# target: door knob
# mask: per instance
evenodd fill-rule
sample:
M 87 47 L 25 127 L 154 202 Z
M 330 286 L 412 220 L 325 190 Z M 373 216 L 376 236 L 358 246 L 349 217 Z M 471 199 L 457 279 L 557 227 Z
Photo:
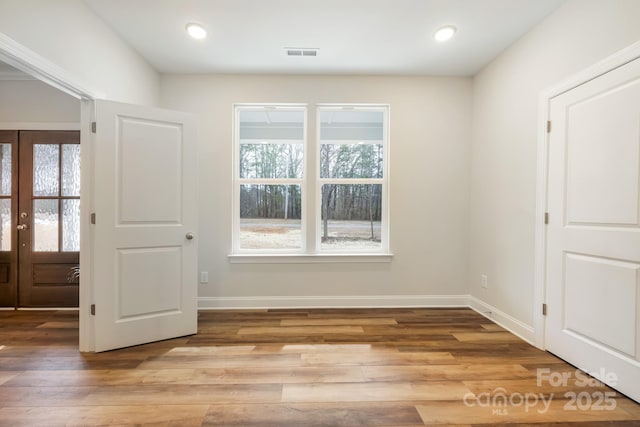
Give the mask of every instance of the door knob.
M 190 232 L 188 232 L 185 237 L 186 237 L 187 240 L 192 240 L 194 238 L 194 234 Z
M 18 226 L 17 224 L 17 229 L 22 231 L 23 230 L 27 230 L 28 228 L 28 224 L 19 224 Z

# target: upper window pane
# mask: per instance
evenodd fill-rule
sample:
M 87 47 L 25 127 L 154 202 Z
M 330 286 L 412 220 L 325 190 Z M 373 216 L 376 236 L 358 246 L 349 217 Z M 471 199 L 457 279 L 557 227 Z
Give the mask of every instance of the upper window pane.
M 332 110 L 320 110 L 320 138 L 322 142 L 338 141 L 348 143 L 348 142 L 357 143 L 369 141 L 370 142 L 382 142 L 384 138 L 384 113 L 380 111 L 346 110 Z
M 383 172 L 385 128 L 385 115 L 383 111 L 379 111 L 352 109 L 347 110 L 335 109 L 321 109 L 319 113 L 320 119 L 320 176 L 324 179 L 336 178 L 341 179 L 349 178 L 372 179 L 383 178 Z
M 304 110 L 282 110 L 267 108 L 255 108 L 257 109 L 240 110 L 239 115 L 239 178 L 254 179 L 284 179 L 288 178 L 301 179 L 303 175 L 304 164 L 303 159 L 304 154 L 305 114 Z
M 286 141 L 290 143 L 298 142 L 302 144 L 304 137 L 304 122 L 305 116 L 304 111 L 296 111 L 268 109 L 258 109 L 254 110 L 244 110 L 239 112 L 239 135 L 240 143 L 256 143 Z

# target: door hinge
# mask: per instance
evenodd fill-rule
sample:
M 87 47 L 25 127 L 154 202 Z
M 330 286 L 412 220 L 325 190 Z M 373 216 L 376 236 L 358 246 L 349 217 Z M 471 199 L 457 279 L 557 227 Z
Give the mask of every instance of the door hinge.
M 91 123 L 91 131 L 92 133 L 96 133 L 97 128 L 97 124 L 95 121 Z
M 90 216 L 90 223 L 94 225 L 96 224 L 96 215 L 95 213 L 91 213 Z
M 549 213 L 547 212 L 545 212 L 544 217 L 544 224 L 547 225 L 549 224 Z
M 551 126 L 552 128 L 551 121 L 547 121 L 546 125 L 546 129 L 547 133 L 550 133 L 551 131 Z
M 545 317 L 547 314 L 547 305 L 548 304 L 544 303 L 542 305 L 542 313 Z
M 91 315 L 95 315 L 96 313 L 96 308 L 95 304 L 91 304 L 90 309 L 90 313 Z

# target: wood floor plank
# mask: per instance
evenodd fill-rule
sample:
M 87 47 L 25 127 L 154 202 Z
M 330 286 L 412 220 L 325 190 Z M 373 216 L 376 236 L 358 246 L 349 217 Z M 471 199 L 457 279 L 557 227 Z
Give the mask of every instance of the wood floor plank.
M 0 371 L 0 385 L 4 384 L 11 380 L 20 374 L 22 373 L 20 372 L 4 372 Z
M 242 355 L 253 354 L 255 351 L 257 346 L 253 345 L 248 345 L 244 346 L 184 346 L 171 348 L 164 356 L 171 356 L 182 357 L 190 355 L 217 355 L 221 354 L 230 355 Z M 273 348 L 267 352 L 270 353 L 274 353 Z
M 202 404 L 218 404 L 243 402 L 252 403 L 280 402 L 282 386 L 278 384 L 260 384 L 240 385 L 236 384 L 210 385 L 193 384 L 187 385 L 164 384 L 160 385 L 150 384 L 142 388 L 134 386 L 117 386 L 95 387 L 81 399 L 81 404 L 91 406 L 120 405 L 164 405 L 181 404 L 185 405 Z
M 0 387 L 0 408 L 4 407 L 25 406 L 74 406 L 81 405 L 84 399 L 90 393 L 95 390 L 95 387 L 84 387 L 80 386 L 66 387 L 32 387 L 10 386 L 4 385 Z
M 490 332 L 489 333 L 479 332 L 471 332 L 453 333 L 453 336 L 460 341 L 465 342 L 501 342 L 521 341 L 520 338 L 508 332 Z
M 447 364 L 456 363 L 454 358 L 449 352 L 443 352 L 399 353 L 383 351 L 374 351 L 366 353 L 330 353 L 302 354 L 301 358 L 303 362 L 309 365 L 328 365 L 333 366 L 356 365 L 411 365 L 434 364 Z
M 0 418 L 2 425 L 31 427 L 36 426 L 45 426 L 49 427 L 62 426 L 85 426 L 168 425 L 190 427 L 201 426 L 209 409 L 209 405 L 158 405 L 136 406 L 119 406 L 110 405 L 104 406 L 46 407 L 22 407 L 0 408 Z
M 491 323 L 493 324 L 482 324 L 481 327 L 486 330 L 488 331 L 499 332 L 505 332 L 505 329 L 499 325 L 495 324 Z
M 280 326 L 342 326 L 347 325 L 351 326 L 356 325 L 362 326 L 365 325 L 396 325 L 398 324 L 396 320 L 392 318 L 383 318 L 315 318 L 293 319 L 284 319 L 280 322 Z
M 490 393 L 499 388 L 505 389 L 508 393 L 514 390 L 520 392 L 554 394 L 557 396 L 569 392 L 573 392 L 577 393 L 584 392 L 591 394 L 595 392 L 611 392 L 613 390 L 603 385 L 593 386 L 584 386 L 575 380 L 567 381 L 567 383 L 559 385 L 551 383 L 547 381 L 539 381 L 535 376 L 528 379 L 473 380 L 465 380 L 464 383 L 474 394 L 486 393 Z
M 491 378 L 492 381 L 519 378 L 535 378 L 535 374 L 522 366 L 517 365 L 440 365 L 396 366 L 382 365 L 384 366 L 362 366 L 362 371 L 365 378 L 371 381 L 381 381 L 450 380 L 469 380 L 474 378 L 481 379 Z
M 18 374 L 6 383 L 7 386 L 30 387 L 59 387 L 92 386 L 135 385 L 143 386 L 149 384 L 191 384 L 198 375 L 196 369 L 135 370 L 119 369 L 113 370 L 35 371 L 29 371 Z
M 221 355 L 217 356 L 209 355 L 185 356 L 180 358 L 165 356 L 152 357 L 138 365 L 140 369 L 160 369 L 183 368 L 241 368 L 264 367 L 281 367 L 302 366 L 301 356 L 297 354 L 258 354 L 256 355 Z
M 85 358 L 81 356 L 73 357 L 49 357 L 45 358 L 23 357 L 0 357 L 0 361 L 3 370 L 24 371 L 29 370 L 44 371 L 59 370 L 100 368 L 105 369 L 135 369 L 140 363 L 141 359 L 121 358 Z
M 7 386 L 37 387 L 105 386 L 127 385 L 131 386 L 135 385 L 143 387 L 150 385 L 185 385 L 196 384 L 200 385 L 223 384 L 276 384 L 321 382 L 325 383 L 348 382 L 365 382 L 362 370 L 357 366 L 352 367 L 328 367 L 246 368 L 201 369 L 92 370 L 68 371 L 26 372 L 14 375 L 6 381 Z
M 443 400 L 462 399 L 470 390 L 461 382 L 451 381 L 433 382 L 378 382 L 356 383 L 326 384 L 322 383 L 308 384 L 284 384 L 282 392 L 282 401 L 287 402 L 360 402 L 418 401 L 427 400 Z
M 361 326 L 297 326 L 275 327 L 243 327 L 238 330 L 238 335 L 312 335 L 335 334 L 361 334 L 365 332 Z
M 361 403 L 333 403 L 254 405 L 211 405 L 203 424 L 211 426 L 264 427 L 325 427 L 330 426 L 339 427 L 411 426 L 424 425 L 414 405 L 379 403 L 375 405 Z
M 504 364 L 506 359 L 511 363 L 526 365 L 544 364 L 551 363 L 559 360 L 556 357 L 548 353 L 542 352 L 538 353 L 521 355 L 515 354 L 493 355 L 482 355 L 467 353 L 458 353 L 451 351 L 452 355 L 457 362 L 463 364 Z
M 492 425 L 512 423 L 544 423 L 567 422 L 575 423 L 580 422 L 622 421 L 630 420 L 632 416 L 627 409 L 631 402 L 622 401 L 612 410 L 566 410 L 567 400 L 552 400 L 545 406 L 539 401 L 536 405 L 532 399 L 528 408 L 525 404 L 520 405 L 494 406 L 469 406 L 460 401 L 446 402 L 430 402 L 416 406 L 425 425 L 456 424 L 483 424 Z
M 279 352 L 286 353 L 314 354 L 321 353 L 346 353 L 380 351 L 392 351 L 397 352 L 397 348 L 393 346 L 378 346 L 370 344 L 287 344 L 280 347 Z M 259 351 L 263 347 L 259 346 L 255 349 Z

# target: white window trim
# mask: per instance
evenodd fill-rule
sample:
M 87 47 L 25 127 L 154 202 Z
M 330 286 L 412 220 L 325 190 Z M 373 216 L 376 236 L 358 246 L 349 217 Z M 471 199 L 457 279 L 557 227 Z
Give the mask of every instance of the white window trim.
M 314 174 L 315 178 L 316 207 L 315 212 L 315 236 L 320 236 L 322 231 L 321 209 L 317 209 L 321 204 L 321 189 L 323 184 L 331 183 L 338 184 L 382 184 L 382 196 L 381 243 L 379 250 L 363 249 L 350 249 L 347 254 L 366 256 L 390 255 L 389 236 L 389 167 L 389 127 L 390 105 L 386 104 L 317 104 L 316 109 L 316 137 L 314 147 L 315 157 L 316 157 Z M 383 178 L 361 179 L 348 178 L 344 179 L 326 178 L 320 178 L 320 159 L 319 154 L 321 146 L 320 128 L 320 114 L 322 110 L 333 110 L 337 111 L 352 110 L 366 110 L 384 112 L 383 159 Z M 341 250 L 321 249 L 320 239 L 316 239 L 315 246 L 315 252 L 319 254 L 341 256 Z M 351 141 L 331 141 L 331 144 L 353 143 Z M 370 144 L 378 144 L 380 141 L 358 141 Z
M 273 179 L 255 178 L 240 178 L 239 168 L 240 150 L 239 115 L 241 111 L 260 109 L 271 109 L 283 111 L 303 111 L 305 123 L 303 130 L 303 157 L 306 161 L 308 150 L 307 134 L 308 122 L 308 104 L 250 104 L 240 103 L 234 105 L 233 152 L 233 169 L 232 234 L 232 256 L 253 255 L 279 255 L 304 254 L 306 245 L 306 229 L 307 225 L 306 216 L 306 196 L 308 176 L 305 163 L 302 179 L 292 178 Z M 301 185 L 301 202 L 303 207 L 301 218 L 301 249 L 241 249 L 240 244 L 240 211 L 240 193 L 239 188 L 241 184 L 276 185 Z M 274 143 L 286 143 L 283 141 L 277 141 Z
M 389 231 L 390 218 L 389 195 L 390 178 L 389 174 L 390 154 L 389 144 L 390 120 L 390 104 L 318 104 L 311 110 L 308 104 L 290 104 L 238 103 L 233 105 L 234 125 L 233 129 L 232 230 L 232 249 L 228 257 L 231 263 L 369 263 L 391 262 L 393 255 L 390 250 Z M 305 167 L 302 179 L 258 179 L 240 178 L 239 173 L 240 146 L 239 135 L 239 115 L 241 111 L 257 108 L 271 108 L 285 110 L 305 111 L 305 123 L 303 141 L 303 152 Z M 367 109 L 384 112 L 385 133 L 383 143 L 383 178 L 365 179 L 320 179 L 320 118 L 319 111 L 327 109 L 345 110 L 360 109 Z M 321 215 L 321 187 L 326 182 L 342 184 L 382 184 L 381 248 L 377 250 L 365 249 L 350 249 L 346 251 L 321 249 L 320 235 L 322 226 Z M 240 193 L 239 189 L 241 184 L 261 184 L 300 185 L 302 209 L 301 222 L 301 249 L 240 249 L 240 213 Z M 309 132 L 310 122 L 315 124 L 314 140 L 309 143 Z M 370 144 L 378 144 L 380 141 L 361 141 Z M 310 176 L 314 177 L 313 185 L 309 185 Z M 329 143 L 341 144 L 340 140 Z

